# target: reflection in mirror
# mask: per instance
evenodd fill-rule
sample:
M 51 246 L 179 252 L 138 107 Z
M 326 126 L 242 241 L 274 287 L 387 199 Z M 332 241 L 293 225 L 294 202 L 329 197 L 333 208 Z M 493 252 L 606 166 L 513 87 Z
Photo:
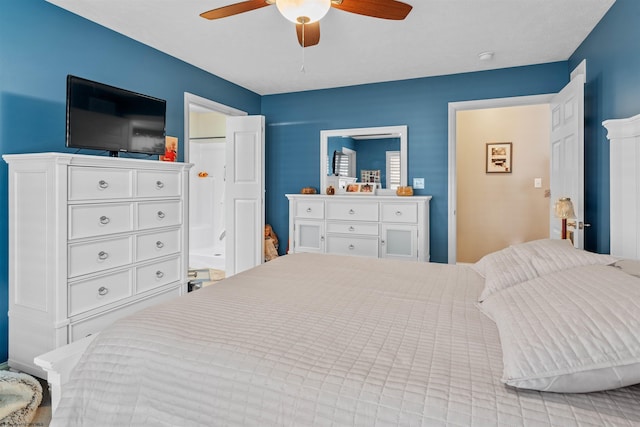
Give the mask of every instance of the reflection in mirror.
M 341 192 L 349 182 L 368 182 L 380 184 L 378 192 L 382 194 L 395 194 L 395 190 L 398 186 L 406 185 L 407 179 L 406 173 L 407 131 L 407 126 L 351 129 L 321 131 L 321 185 L 324 189 L 331 184 Z

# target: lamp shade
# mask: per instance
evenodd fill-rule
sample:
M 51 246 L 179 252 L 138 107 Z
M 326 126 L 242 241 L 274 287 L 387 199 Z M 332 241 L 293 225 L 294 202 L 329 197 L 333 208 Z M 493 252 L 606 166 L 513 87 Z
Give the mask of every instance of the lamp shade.
M 316 22 L 325 16 L 331 6 L 331 0 L 276 0 L 276 5 L 281 14 L 287 19 L 297 24 L 306 24 Z
M 567 197 L 564 197 L 555 202 L 554 209 L 554 213 L 557 218 L 564 219 L 572 219 L 576 218 L 573 205 L 571 199 Z

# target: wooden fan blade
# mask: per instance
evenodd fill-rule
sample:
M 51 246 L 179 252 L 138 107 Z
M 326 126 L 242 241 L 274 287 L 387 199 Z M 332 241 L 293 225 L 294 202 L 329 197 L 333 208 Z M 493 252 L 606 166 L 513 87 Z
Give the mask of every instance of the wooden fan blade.
M 303 24 L 296 24 L 296 30 L 299 43 L 302 47 L 307 47 L 315 45 L 319 43 L 320 39 L 320 28 L 319 21 L 308 24 L 304 24 L 304 45 L 303 42 Z
M 226 17 L 250 11 L 271 5 L 264 0 L 250 0 L 241 2 L 207 11 L 200 14 L 200 16 L 206 19 L 212 20 Z
M 411 5 L 395 0 L 343 0 L 341 1 L 332 1 L 331 6 L 344 11 L 366 16 L 392 20 L 404 20 L 412 9 Z

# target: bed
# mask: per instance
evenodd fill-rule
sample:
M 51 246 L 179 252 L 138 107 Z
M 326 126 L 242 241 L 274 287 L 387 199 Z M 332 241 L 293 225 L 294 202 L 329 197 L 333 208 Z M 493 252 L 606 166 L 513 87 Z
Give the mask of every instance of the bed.
M 120 320 L 94 338 L 74 370 L 50 425 L 54 426 L 143 425 L 438 426 L 544 426 L 640 426 L 640 385 L 640 347 L 640 277 L 634 276 L 638 265 L 578 250 L 560 241 L 544 240 L 506 248 L 471 266 L 408 262 L 304 253 L 287 255 L 203 289 Z M 603 361 L 609 351 L 605 339 L 612 340 L 613 360 Z M 558 360 L 557 354 L 579 357 L 566 361 Z M 596 335 L 596 343 L 584 342 L 589 333 Z M 533 341 L 524 343 L 520 335 L 530 334 Z M 543 369 L 537 379 L 530 371 Z M 562 299 L 577 300 L 563 306 Z M 594 378 L 581 378 L 585 371 Z M 597 300 L 607 300 L 604 309 Z M 549 382 L 549 372 L 558 377 Z
M 210 286 L 121 320 L 98 334 L 35 359 L 48 373 L 55 410 L 51 426 L 177 425 L 407 426 L 640 426 L 640 271 L 639 194 L 636 181 L 640 168 L 640 117 L 605 122 L 611 141 L 611 251 L 617 258 L 577 250 L 565 241 L 545 239 L 514 245 L 488 255 L 474 265 L 448 265 L 311 254 L 289 254 Z

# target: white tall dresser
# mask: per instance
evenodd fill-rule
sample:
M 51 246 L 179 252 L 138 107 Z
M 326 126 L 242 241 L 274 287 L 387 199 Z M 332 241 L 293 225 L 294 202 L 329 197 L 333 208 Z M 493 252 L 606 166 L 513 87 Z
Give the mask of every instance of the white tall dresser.
M 34 357 L 99 331 L 119 318 L 144 308 L 186 293 L 188 278 L 188 210 L 188 171 L 191 165 L 150 160 L 55 153 L 3 155 L 9 170 L 9 367 L 44 378 L 44 372 L 33 363 Z

